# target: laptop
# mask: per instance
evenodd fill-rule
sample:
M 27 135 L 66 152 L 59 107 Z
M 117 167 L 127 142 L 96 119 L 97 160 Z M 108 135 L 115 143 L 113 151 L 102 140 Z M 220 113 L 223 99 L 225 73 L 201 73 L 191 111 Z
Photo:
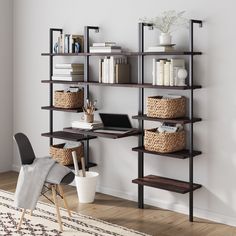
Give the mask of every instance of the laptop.
M 127 132 L 132 131 L 134 130 L 127 114 L 117 114 L 103 113 L 99 113 L 99 115 L 103 124 L 103 127 L 95 129 L 93 130 L 96 132 L 108 132 L 109 134 L 109 130 L 111 132 L 117 131 L 117 133 L 123 133 Z

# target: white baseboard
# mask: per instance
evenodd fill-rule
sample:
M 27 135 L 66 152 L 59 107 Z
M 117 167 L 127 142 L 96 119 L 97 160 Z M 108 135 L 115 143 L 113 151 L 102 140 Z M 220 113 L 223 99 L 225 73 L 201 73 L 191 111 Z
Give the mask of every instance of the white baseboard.
M 228 224 L 226 225 L 236 226 L 236 218 L 227 216 L 217 213 L 202 209 L 196 208 L 194 208 L 194 216 L 200 218 L 210 220 L 219 223 Z M 155 199 L 145 198 L 147 199 L 144 199 L 145 204 L 157 207 L 164 209 L 166 209 L 184 214 L 188 214 L 188 207 L 178 204 L 174 204 L 169 202 L 163 201 L 159 201 Z M 101 186 L 97 186 L 97 190 L 98 192 L 110 195 L 124 199 L 125 199 L 133 201 L 137 201 L 137 196 L 136 196 L 132 194 L 126 193 L 105 187 Z
M 209 211 L 204 209 L 194 208 L 194 216 L 200 218 L 210 220 L 219 223 L 228 224 L 226 225 L 236 226 L 236 218 L 227 216 L 217 213 Z M 144 200 L 145 204 L 146 204 L 164 209 L 166 209 L 184 214 L 188 214 L 188 207 L 179 204 L 175 204 L 168 202 L 149 198 L 145 198 Z M 133 195 L 132 193 L 124 193 L 124 192 L 109 188 L 105 187 L 101 185 L 97 185 L 97 192 L 110 195 L 124 199 L 137 202 L 137 195 Z M 15 165 L 13 165 L 11 170 L 19 172 L 20 168 L 19 166 Z

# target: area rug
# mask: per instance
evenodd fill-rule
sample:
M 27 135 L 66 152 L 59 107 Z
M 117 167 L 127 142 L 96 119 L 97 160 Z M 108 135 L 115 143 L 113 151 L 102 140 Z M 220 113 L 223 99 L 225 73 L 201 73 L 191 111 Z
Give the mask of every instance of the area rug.
M 13 194 L 11 193 L 0 190 L 0 236 L 14 236 L 21 235 L 34 236 L 38 235 L 47 236 L 87 236 L 91 235 L 96 236 L 148 236 L 148 235 L 137 231 L 131 230 L 127 228 L 116 225 L 97 219 L 74 212 L 72 212 L 72 216 L 73 217 L 69 218 L 66 210 L 61 207 L 61 214 L 64 232 L 60 232 L 58 228 L 57 218 L 55 212 L 55 207 L 52 205 L 38 202 L 37 207 L 33 213 L 33 215 L 26 214 L 22 226 L 21 230 L 17 232 L 16 228 L 21 214 L 21 210 L 13 206 Z

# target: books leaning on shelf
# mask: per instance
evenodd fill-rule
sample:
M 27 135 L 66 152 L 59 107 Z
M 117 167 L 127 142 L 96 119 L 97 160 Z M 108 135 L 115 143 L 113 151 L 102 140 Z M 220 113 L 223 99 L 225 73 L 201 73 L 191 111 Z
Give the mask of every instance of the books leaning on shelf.
M 127 62 L 127 57 L 124 57 L 112 56 L 110 57 L 106 57 L 103 59 L 99 59 L 99 83 L 129 83 L 130 81 L 130 66 Z
M 83 81 L 84 79 L 84 64 L 76 63 L 66 63 L 62 64 L 56 64 L 54 70 L 53 68 L 53 73 L 52 80 L 56 80 L 71 81 Z
M 92 123 L 88 123 L 84 121 L 73 121 L 72 124 L 72 128 L 85 129 L 91 130 L 92 129 L 99 128 L 103 127 L 103 123 L 99 121 L 95 121 Z
M 185 63 L 184 59 L 176 59 L 176 58 L 168 60 L 169 59 L 155 59 L 154 57 L 153 62 L 153 70 L 152 74 L 153 80 L 153 85 L 166 86 L 179 86 L 178 79 L 178 70 L 181 69 L 185 69 Z M 182 83 L 181 86 L 183 86 Z
M 93 46 L 90 47 L 90 53 L 119 53 L 121 52 L 121 48 L 120 46 L 116 46 L 116 43 L 112 42 L 106 42 L 102 43 L 93 43 Z
M 57 41 L 54 46 L 54 53 L 79 53 L 84 51 L 84 37 L 83 35 L 65 34 L 60 34 Z

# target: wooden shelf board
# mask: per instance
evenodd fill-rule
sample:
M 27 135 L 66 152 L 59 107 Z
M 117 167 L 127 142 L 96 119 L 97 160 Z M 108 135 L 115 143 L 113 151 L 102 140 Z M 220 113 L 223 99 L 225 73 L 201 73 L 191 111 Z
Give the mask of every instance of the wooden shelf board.
M 43 80 L 40 82 L 44 83 L 48 83 L 63 84 L 74 84 L 84 86 L 84 85 L 97 86 L 104 86 L 117 87 L 121 87 L 140 88 L 151 88 L 158 89 L 177 90 L 187 90 L 192 88 L 193 89 L 200 89 L 201 87 L 200 85 L 186 86 L 163 86 L 153 85 L 150 83 L 139 84 L 135 83 L 119 84 L 106 83 L 92 82 L 74 81 L 70 81 L 52 80 Z
M 97 166 L 97 164 L 95 163 L 89 162 L 87 167 L 86 165 L 86 168 L 91 168 Z M 74 170 L 74 165 L 73 164 L 71 165 L 66 165 L 67 167 L 73 170 Z M 81 169 L 81 163 L 80 162 L 78 163 L 79 169 Z
M 159 56 L 167 55 L 165 56 L 178 55 L 201 55 L 202 53 L 203 52 L 199 52 L 181 51 L 175 51 L 171 52 L 129 52 L 111 53 L 42 53 L 41 56 L 79 56 L 111 56 L 115 55 L 132 56 L 158 56 L 161 55 Z
M 41 107 L 41 109 L 46 110 L 63 111 L 61 112 L 71 112 L 78 113 L 83 112 L 82 108 L 59 108 L 52 106 L 42 106 L 44 107 Z
M 136 147 L 131 149 L 134 151 L 141 152 L 151 154 L 162 156 L 164 156 L 174 158 L 181 159 L 185 159 L 189 158 L 189 150 L 186 149 L 179 151 L 171 153 L 161 153 L 153 151 L 150 151 L 146 150 L 142 145 L 141 147 Z M 200 155 L 201 155 L 201 152 L 199 151 L 193 151 L 193 157 Z
M 140 115 L 132 116 L 133 119 L 143 120 L 156 121 L 161 122 L 165 122 L 184 124 L 193 123 L 198 122 L 202 120 L 201 118 L 194 118 L 191 120 L 187 117 L 176 118 L 172 119 L 165 119 L 161 118 L 149 117 L 145 114 L 144 115 Z
M 41 135 L 45 137 L 48 137 L 53 138 L 66 140 L 73 141 L 81 141 L 91 139 L 97 138 L 95 137 L 90 137 L 92 136 L 86 137 L 84 135 L 80 134 L 71 133 L 63 131 L 55 131 L 51 133 L 50 132 L 48 133 L 42 133 Z
M 135 129 L 132 131 L 121 134 L 115 132 L 113 133 L 98 132 L 94 132 L 91 130 L 80 129 L 76 128 L 68 127 L 69 128 L 64 128 L 63 130 L 69 133 L 77 134 L 90 135 L 88 136 L 100 137 L 114 139 L 122 138 L 137 135 L 141 133 L 136 129 Z
M 149 175 L 142 178 L 139 178 L 132 180 L 132 183 L 135 183 L 140 185 L 147 186 L 170 191 L 183 194 L 187 193 L 191 191 L 190 187 L 190 183 L 188 182 L 173 179 L 157 176 L 153 175 Z M 193 186 L 193 190 L 195 190 L 201 188 L 201 185 L 199 184 L 194 183 Z

